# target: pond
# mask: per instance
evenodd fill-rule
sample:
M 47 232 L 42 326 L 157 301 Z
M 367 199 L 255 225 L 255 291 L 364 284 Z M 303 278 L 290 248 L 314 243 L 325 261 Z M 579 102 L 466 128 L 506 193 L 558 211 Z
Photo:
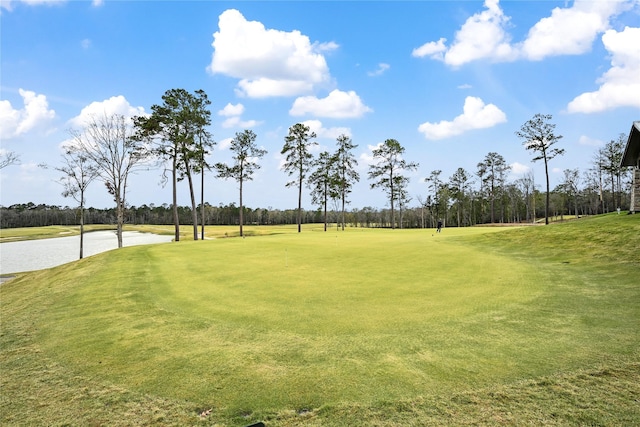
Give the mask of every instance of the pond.
M 77 260 L 79 256 L 80 236 L 69 236 L 54 238 L 14 242 L 0 243 L 0 274 L 8 274 L 49 268 Z M 97 231 L 84 234 L 84 257 L 86 257 L 117 248 L 117 237 L 115 231 Z M 171 242 L 174 237 L 138 232 L 123 232 L 123 246 L 130 246 Z

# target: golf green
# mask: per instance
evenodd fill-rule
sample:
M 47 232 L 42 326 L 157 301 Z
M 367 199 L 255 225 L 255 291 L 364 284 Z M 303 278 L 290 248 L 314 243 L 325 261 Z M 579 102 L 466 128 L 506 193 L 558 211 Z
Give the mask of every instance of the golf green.
M 571 251 L 569 263 L 543 250 L 520 245 L 521 238 L 555 231 L 550 226 L 546 230 L 492 228 L 446 229 L 440 235 L 430 230 L 387 230 L 349 229 L 345 232 L 323 232 L 309 228 L 303 232 L 125 248 L 10 282 L 2 288 L 3 304 L 15 318 L 29 313 L 33 337 L 42 355 L 63 367 L 70 374 L 141 394 L 194 403 L 198 408 L 209 408 L 221 420 L 250 419 L 252 414 L 310 411 L 330 405 L 370 405 L 514 384 L 531 379 L 584 369 L 598 369 L 603 363 L 637 361 L 639 307 L 638 264 L 626 262 L 627 271 L 602 270 Z M 28 292 L 39 310 L 20 308 L 19 293 Z M 577 242 L 565 242 L 569 251 L 579 250 Z M 537 244 L 548 241 L 543 235 Z

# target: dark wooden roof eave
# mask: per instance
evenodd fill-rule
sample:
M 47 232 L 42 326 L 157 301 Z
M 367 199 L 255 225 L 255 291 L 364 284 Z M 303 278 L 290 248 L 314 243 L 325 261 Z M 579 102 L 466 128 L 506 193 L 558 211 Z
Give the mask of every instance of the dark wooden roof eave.
M 621 167 L 625 167 L 636 166 L 638 162 L 638 158 L 640 157 L 640 121 L 635 121 L 632 125 L 628 140 L 626 146 L 624 154 L 621 161 Z

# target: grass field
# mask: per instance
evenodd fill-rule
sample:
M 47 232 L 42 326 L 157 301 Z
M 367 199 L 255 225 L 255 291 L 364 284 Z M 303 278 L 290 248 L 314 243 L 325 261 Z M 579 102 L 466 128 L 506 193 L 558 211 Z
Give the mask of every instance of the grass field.
M 441 235 L 429 230 L 389 230 L 351 229 L 324 233 L 319 226 L 309 226 L 299 235 L 291 227 L 247 229 L 250 237 L 124 248 L 49 270 L 21 275 L 0 287 L 1 318 L 0 351 L 0 423 L 4 425 L 204 425 L 245 426 L 261 419 L 267 426 L 556 425 L 640 425 L 640 216 L 609 215 L 542 227 L 445 229 Z M 214 235 L 229 236 L 235 229 L 218 229 Z

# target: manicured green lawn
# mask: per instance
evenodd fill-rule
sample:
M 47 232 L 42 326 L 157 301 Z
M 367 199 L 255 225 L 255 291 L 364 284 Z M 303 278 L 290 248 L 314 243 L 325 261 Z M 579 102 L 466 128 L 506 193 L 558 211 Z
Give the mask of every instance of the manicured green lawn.
M 374 425 L 477 424 L 640 425 L 640 364 L 640 216 L 610 215 L 543 227 L 445 229 L 441 235 L 429 230 L 356 230 L 322 232 L 320 226 L 307 226 L 300 235 L 288 228 L 272 229 L 271 235 L 125 248 L 50 270 L 23 275 L 0 287 L 2 318 L 0 365 L 1 372 L 0 423 L 17 425 L 60 424 L 163 424 L 246 425 L 261 419 L 269 425 Z M 271 233 L 257 227 L 253 234 Z

